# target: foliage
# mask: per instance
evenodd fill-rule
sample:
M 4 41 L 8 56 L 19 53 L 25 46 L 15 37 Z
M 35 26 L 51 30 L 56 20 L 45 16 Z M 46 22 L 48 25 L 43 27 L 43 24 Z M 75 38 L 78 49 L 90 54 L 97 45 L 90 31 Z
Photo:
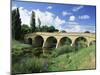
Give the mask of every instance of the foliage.
M 71 58 L 72 62 L 68 65 L 67 69 L 69 70 L 73 70 L 84 69 L 91 69 L 95 68 L 95 46 L 91 46 L 87 48 L 83 48 L 75 54 L 71 56 Z
M 21 73 L 19 74 L 24 73 L 32 73 L 41 72 L 45 71 L 44 66 L 44 59 L 42 58 L 33 57 L 31 58 L 26 58 L 22 60 L 18 63 L 15 63 L 12 68 L 12 72 L 15 74 L 18 74 Z
M 86 31 L 83 33 L 90 33 L 90 31 Z
M 48 32 L 54 32 L 55 31 L 55 27 L 54 26 L 50 26 L 49 28 L 48 26 Z
M 67 33 L 65 32 L 67 31 L 63 30 L 60 32 Z
M 41 32 L 57 32 L 60 31 L 54 28 L 56 27 L 52 26 L 48 26 L 46 25 L 41 27 Z
M 73 47 L 69 45 L 65 45 L 63 46 L 62 46 L 58 48 L 55 49 L 52 55 L 55 56 L 55 57 L 65 53 L 68 53 L 74 51 L 74 47 Z
M 95 67 L 95 45 L 93 46 L 92 44 L 92 46 L 85 48 L 83 48 L 76 52 L 66 53 L 58 56 L 52 59 L 52 63 L 49 65 L 48 70 L 51 71 L 62 71 L 75 70 L 90 69 L 95 69 L 96 65 Z
M 25 24 L 24 23 L 21 27 L 21 39 L 24 40 L 24 35 L 32 32 L 31 28 L 29 26 Z
M 46 25 L 41 27 L 41 32 L 47 32 L 48 30 L 48 26 Z
M 38 22 L 39 24 L 37 28 L 40 33 L 41 29 L 41 21 L 38 17 Z
M 12 58 L 13 56 L 12 60 L 15 62 L 12 62 L 12 72 L 13 74 L 26 73 L 33 73 L 40 72 L 55 71 L 61 71 L 72 70 L 87 69 L 91 69 L 95 68 L 95 46 L 92 45 L 92 46 L 85 48 L 81 48 L 79 51 L 75 52 L 74 51 L 75 48 L 71 46 L 67 45 L 65 45 L 54 50 L 51 51 L 53 51 L 52 56 L 49 54 L 42 55 L 44 54 L 39 55 L 39 52 L 40 48 L 32 48 L 31 45 L 23 44 L 20 42 L 13 40 L 12 43 Z M 47 60 L 48 59 L 50 60 Z
M 20 40 L 21 34 L 21 19 L 20 18 L 19 9 L 18 8 L 13 10 L 12 11 L 12 37 L 17 40 Z
M 28 25 L 24 24 L 21 26 L 22 34 L 26 34 L 31 32 L 31 29 Z
M 12 70 L 13 74 L 20 73 L 28 73 L 37 72 L 44 71 L 43 65 L 45 64 L 43 64 L 44 60 L 43 58 L 38 58 L 34 56 L 38 56 L 39 54 L 39 48 L 35 49 L 37 48 L 32 48 L 32 46 L 30 45 L 24 44 L 18 41 L 13 40 L 12 43 L 12 58 L 13 56 L 12 61 Z
M 13 59 L 12 57 L 12 63 L 16 62 L 20 60 L 25 56 L 28 54 L 32 54 L 31 53 L 32 48 L 31 45 L 24 44 L 14 40 L 12 42 L 12 55 Z
M 35 12 L 33 10 L 32 13 L 31 18 L 30 25 L 32 29 L 32 32 L 35 32 L 36 30 L 36 28 L 35 23 L 36 25 L 35 20 Z

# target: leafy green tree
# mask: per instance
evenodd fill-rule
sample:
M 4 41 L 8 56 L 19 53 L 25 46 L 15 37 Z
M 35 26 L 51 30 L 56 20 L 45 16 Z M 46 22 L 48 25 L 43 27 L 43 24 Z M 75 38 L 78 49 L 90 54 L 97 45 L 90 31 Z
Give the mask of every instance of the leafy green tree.
M 41 31 L 41 22 L 39 18 L 38 19 L 38 24 L 39 22 L 38 31 Z
M 59 32 L 59 30 L 57 29 L 55 29 L 55 32 Z
M 32 32 L 35 32 L 36 31 L 35 20 L 35 12 L 33 10 L 32 13 L 31 18 L 30 25 L 32 29 Z
M 42 32 L 47 32 L 48 30 L 48 26 L 46 25 L 44 26 L 42 26 L 41 29 Z
M 54 32 L 55 31 L 55 27 L 54 26 L 50 26 L 49 28 L 48 26 L 48 32 Z
M 18 8 L 12 11 L 12 35 L 15 40 L 20 40 L 21 34 L 21 22 L 19 10 Z
M 32 32 L 31 28 L 29 26 L 25 24 L 24 23 L 21 27 L 21 38 L 24 39 L 24 35 Z
M 89 31 L 85 31 L 84 33 L 91 33 Z
M 67 31 L 63 30 L 60 32 L 67 33 L 65 32 Z

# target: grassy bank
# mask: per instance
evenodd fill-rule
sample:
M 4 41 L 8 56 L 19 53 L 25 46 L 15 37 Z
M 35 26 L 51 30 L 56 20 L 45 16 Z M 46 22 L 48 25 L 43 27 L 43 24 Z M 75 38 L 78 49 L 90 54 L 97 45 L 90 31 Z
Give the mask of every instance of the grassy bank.
M 84 48 L 80 50 L 77 52 L 73 52 L 64 54 L 52 59 L 53 63 L 53 64 L 49 66 L 49 71 L 59 71 L 74 70 L 89 69 L 95 69 L 95 46 L 91 46 L 87 48 Z
M 39 49 L 36 49 L 34 48 L 30 45 L 21 43 L 21 42 L 13 40 L 12 43 L 12 71 L 14 74 L 19 73 L 29 73 L 44 72 L 60 71 L 76 70 L 89 69 L 95 69 L 95 45 L 85 48 L 83 48 L 77 51 L 73 50 L 73 47 L 70 46 L 68 47 L 65 46 L 58 49 L 52 50 L 52 53 L 51 54 L 47 54 L 44 56 L 42 52 L 39 56 Z M 53 52 L 57 53 L 56 56 L 57 57 L 51 55 L 54 55 L 52 54 Z

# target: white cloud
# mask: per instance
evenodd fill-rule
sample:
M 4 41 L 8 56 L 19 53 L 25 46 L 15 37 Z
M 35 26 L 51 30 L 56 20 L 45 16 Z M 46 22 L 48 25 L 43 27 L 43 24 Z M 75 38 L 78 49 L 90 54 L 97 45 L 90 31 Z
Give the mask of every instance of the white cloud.
M 48 6 L 47 9 L 52 9 L 52 6 Z
M 54 23 L 55 27 L 59 29 L 60 31 L 61 29 L 61 24 L 62 26 L 65 22 L 66 21 L 62 20 L 57 16 L 54 21 Z
M 75 21 L 75 16 L 70 16 L 69 19 L 69 21 Z
M 28 24 L 26 25 L 30 26 L 30 23 L 31 11 L 29 11 L 26 9 L 22 7 L 19 8 L 19 9 L 21 21 L 22 21 L 22 24 Z
M 59 17 L 54 15 L 53 13 L 46 11 L 41 11 L 38 9 L 33 11 L 37 12 L 36 13 L 36 17 L 39 18 L 40 18 L 41 22 L 41 25 L 46 25 L 51 26 L 52 25 L 56 28 L 60 30 L 61 30 L 61 24 L 62 26 L 65 22 L 66 21 L 59 18 Z M 36 21 L 36 22 L 38 26 L 38 21 Z
M 82 32 L 83 30 L 83 28 L 82 30 L 80 25 L 69 25 L 65 30 L 68 32 Z
M 63 11 L 62 14 L 64 16 L 71 15 L 72 13 L 65 11 Z
M 71 10 L 74 12 L 76 12 L 83 8 L 85 6 L 78 6 L 76 7 L 75 7 Z
M 95 25 L 82 25 L 75 21 L 68 21 L 65 23 L 66 24 L 62 26 L 61 29 L 66 31 L 69 32 L 82 32 L 89 31 L 95 33 Z
M 90 19 L 90 16 L 88 15 L 83 15 L 79 16 L 79 19 Z
M 49 25 L 47 26 L 53 25 L 54 21 L 53 23 L 54 19 L 54 14 L 50 12 L 46 11 L 41 11 L 38 9 L 32 11 L 35 11 L 36 15 L 36 22 L 38 26 L 38 23 L 37 18 L 39 18 L 41 22 L 41 25 Z
M 78 23 L 74 21 L 69 21 L 65 23 L 67 24 L 65 25 L 78 25 Z
M 68 23 L 64 29 L 68 32 L 82 32 L 89 31 L 94 33 L 95 31 L 95 26 L 83 25 L 81 25 L 77 23 L 75 24 L 77 25 L 73 24 L 69 24 L 68 26 Z

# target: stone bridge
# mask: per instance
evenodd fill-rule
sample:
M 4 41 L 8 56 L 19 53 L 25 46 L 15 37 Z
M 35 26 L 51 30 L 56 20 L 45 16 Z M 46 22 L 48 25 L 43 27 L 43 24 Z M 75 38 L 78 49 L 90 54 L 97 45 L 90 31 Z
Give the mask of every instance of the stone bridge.
M 64 42 L 68 42 L 66 41 L 70 42 L 70 44 L 71 46 L 75 44 L 78 40 L 82 40 L 85 41 L 85 42 L 87 45 L 88 46 L 92 44 L 92 43 L 96 41 L 95 34 L 96 33 L 82 33 L 68 32 L 67 33 L 61 32 L 52 32 L 54 33 L 46 32 L 38 32 L 34 33 L 26 34 L 24 38 L 26 42 L 36 47 L 42 47 L 43 48 L 48 47 L 52 47 L 52 46 L 57 48 L 58 47 L 64 44 Z

